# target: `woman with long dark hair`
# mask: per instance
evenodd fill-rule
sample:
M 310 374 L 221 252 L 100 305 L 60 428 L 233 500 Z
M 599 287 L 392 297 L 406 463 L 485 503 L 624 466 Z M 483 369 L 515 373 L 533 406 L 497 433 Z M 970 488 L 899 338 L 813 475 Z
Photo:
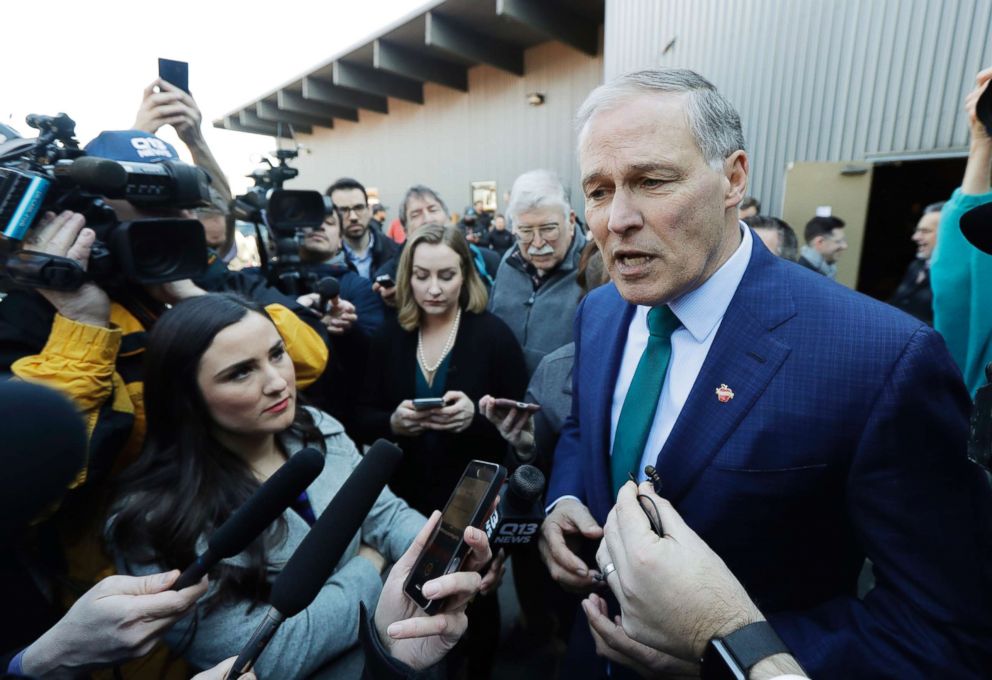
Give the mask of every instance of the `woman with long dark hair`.
M 120 480 L 106 533 L 120 570 L 140 574 L 187 566 L 205 546 L 206 540 L 289 457 L 310 445 L 325 452 L 325 468 L 304 495 L 258 540 L 238 556 L 223 561 L 210 575 L 210 590 L 194 614 L 179 622 L 165 638 L 196 667 L 207 667 L 239 650 L 263 616 L 271 582 L 359 461 L 359 453 L 334 418 L 298 403 L 293 367 L 278 331 L 262 308 L 233 295 L 207 295 L 181 303 L 157 321 L 147 351 L 144 396 L 149 425 L 143 454 Z M 359 602 L 374 603 L 380 594 L 384 567 L 399 560 L 426 520 L 387 490 L 378 500 L 330 579 L 311 606 L 282 625 L 256 666 L 261 677 L 308 677 L 316 672 L 346 678 L 360 674 L 361 656 L 357 651 Z
M 470 459 L 503 463 L 509 449 L 496 428 L 474 406 L 485 394 L 517 400 L 522 399 L 528 382 L 523 353 L 513 334 L 503 321 L 486 311 L 487 293 L 476 269 L 466 240 L 458 228 L 427 224 L 416 230 L 405 245 L 397 271 L 397 319 L 386 321 L 372 340 L 357 420 L 362 436 L 369 441 L 382 437 L 396 440 L 406 453 L 390 483 L 391 490 L 423 513 L 444 505 Z M 487 678 L 495 646 L 498 641 L 499 611 L 495 595 L 477 598 L 469 612 L 469 678 Z M 413 399 L 441 398 L 442 407 L 417 411 Z

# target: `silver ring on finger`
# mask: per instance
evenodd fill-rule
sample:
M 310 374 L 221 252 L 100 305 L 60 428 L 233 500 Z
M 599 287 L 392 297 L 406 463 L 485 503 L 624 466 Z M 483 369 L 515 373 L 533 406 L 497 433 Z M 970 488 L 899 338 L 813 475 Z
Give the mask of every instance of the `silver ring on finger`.
M 616 571 L 616 568 L 613 562 L 609 562 L 609 563 L 605 565 L 602 571 L 604 582 L 608 577 L 609 575 Z

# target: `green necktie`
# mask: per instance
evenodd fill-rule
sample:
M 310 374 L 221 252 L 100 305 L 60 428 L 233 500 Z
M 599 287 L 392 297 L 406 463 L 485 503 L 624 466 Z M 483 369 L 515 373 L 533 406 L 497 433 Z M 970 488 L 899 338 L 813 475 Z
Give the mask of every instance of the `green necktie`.
M 671 334 L 682 324 L 666 305 L 652 308 L 647 315 L 649 339 L 638 363 L 622 407 L 615 434 L 611 459 L 611 473 L 614 498 L 631 473 L 635 474 L 639 463 L 642 458 L 653 423 L 671 355 Z

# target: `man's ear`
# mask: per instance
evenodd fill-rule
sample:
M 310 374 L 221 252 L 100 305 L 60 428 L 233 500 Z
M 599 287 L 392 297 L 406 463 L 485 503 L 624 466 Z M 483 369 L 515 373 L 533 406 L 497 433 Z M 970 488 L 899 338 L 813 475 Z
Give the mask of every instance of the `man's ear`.
M 747 185 L 747 180 L 749 172 L 749 160 L 744 150 L 738 150 L 724 160 L 724 173 L 728 182 L 725 200 L 725 208 L 736 207 L 744 198 Z

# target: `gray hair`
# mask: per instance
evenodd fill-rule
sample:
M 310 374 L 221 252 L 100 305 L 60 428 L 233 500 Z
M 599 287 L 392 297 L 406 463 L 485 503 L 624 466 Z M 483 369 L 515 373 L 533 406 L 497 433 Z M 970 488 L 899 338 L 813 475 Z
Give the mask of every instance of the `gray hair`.
M 693 71 L 685 69 L 647 69 L 626 74 L 600 86 L 591 92 L 579 109 L 576 116 L 576 125 L 580 139 L 591 117 L 598 111 L 616 108 L 635 96 L 647 94 L 688 94 L 685 109 L 689 128 L 706 162 L 715 169 L 722 168 L 723 161 L 738 150 L 744 150 L 745 144 L 739 115 L 731 103 L 717 91 L 713 84 Z
M 566 192 L 557 174 L 551 171 L 538 169 L 525 172 L 516 179 L 512 187 L 506 213 L 510 220 L 515 223 L 519 214 L 537 209 L 548 208 L 556 208 L 562 211 L 567 222 L 571 212 L 571 208 Z
M 941 201 L 933 203 L 926 206 L 923 211 L 923 214 L 940 213 L 945 205 L 946 201 Z
M 401 202 L 398 215 L 401 225 L 405 228 L 407 225 L 407 207 L 410 199 L 414 197 L 424 199 L 431 198 L 437 202 L 445 212 L 445 216 L 449 214 L 446 205 L 439 195 L 432 189 L 424 185 L 414 185 L 408 189 Z

